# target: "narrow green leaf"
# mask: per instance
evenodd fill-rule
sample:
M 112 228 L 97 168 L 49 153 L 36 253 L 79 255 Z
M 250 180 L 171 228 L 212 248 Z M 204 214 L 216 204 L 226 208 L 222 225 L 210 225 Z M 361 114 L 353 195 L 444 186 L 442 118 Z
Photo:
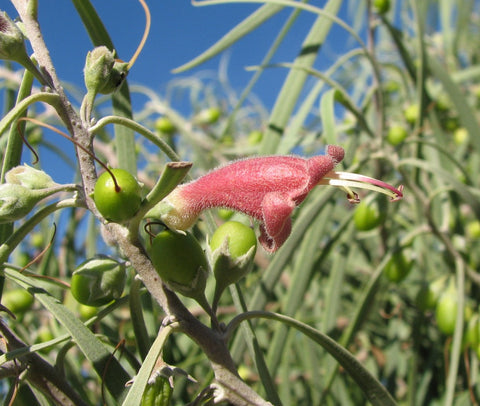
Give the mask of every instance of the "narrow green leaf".
M 232 321 L 232 324 L 237 324 L 239 320 L 243 320 L 257 318 L 273 319 L 283 323 L 301 332 L 320 345 L 335 358 L 338 362 L 349 374 L 363 391 L 370 402 L 375 406 L 395 406 L 396 402 L 382 384 L 347 350 L 325 334 L 304 323 L 285 315 L 263 311 L 253 311 L 242 315 Z
M 282 313 L 289 316 L 294 316 L 304 302 L 305 293 L 310 286 L 312 275 L 316 267 L 314 267 L 316 258 L 319 250 L 319 241 L 321 240 L 333 208 L 332 204 L 328 204 L 326 208 L 315 218 L 305 234 L 298 253 L 295 259 L 295 263 L 292 277 L 291 286 L 282 304 Z M 282 360 L 284 349 L 287 344 L 288 328 L 284 325 L 279 325 L 275 332 L 268 353 L 268 363 L 270 374 L 275 375 L 279 364 Z
M 477 136 L 480 134 L 480 128 L 474 112 L 467 102 L 467 99 L 458 86 L 452 79 L 449 72 L 442 66 L 438 60 L 432 57 L 428 57 L 428 66 L 432 73 L 442 84 L 445 90 L 448 94 L 458 114 L 461 125 L 467 129 L 470 135 L 470 140 L 477 151 L 480 151 L 480 137 Z
M 269 122 L 268 128 L 264 136 L 261 148 L 261 153 L 266 154 L 275 153 L 281 137 L 293 111 L 306 81 L 308 77 L 308 73 L 299 69 L 291 69 L 281 89 L 274 106 Z M 329 32 L 333 22 L 331 19 L 325 16 L 319 16 L 312 27 L 304 41 L 299 54 L 295 60 L 294 65 L 305 67 L 312 67 L 324 41 Z M 329 0 L 325 5 L 324 10 L 334 15 L 338 12 L 342 2 L 341 0 Z
M 336 89 L 331 89 L 324 93 L 321 99 L 320 106 L 320 114 L 322 122 L 323 129 L 323 133 L 325 140 L 327 144 L 336 144 L 335 118 L 334 109 L 335 97 Z
M 168 326 L 161 329 L 142 364 L 142 366 L 135 377 L 133 384 L 129 387 L 129 391 L 122 404 L 122 406 L 140 406 L 142 399 L 142 397 L 158 358 L 162 351 L 165 341 L 173 329 Z
M 151 344 L 143 315 L 143 311 L 141 303 L 141 294 L 140 289 L 143 284 L 138 278 L 134 278 L 130 287 L 129 302 L 130 314 L 137 344 L 138 350 L 142 359 L 145 359 Z
M 90 36 L 92 43 L 96 46 L 104 45 L 111 50 L 114 50 L 114 46 L 106 29 L 92 4 L 91 4 L 90 0 L 72 0 L 72 4 L 73 3 L 79 15 L 80 16 L 89 36 Z
M 278 395 L 270 369 L 268 367 L 261 347 L 256 336 L 255 330 L 249 320 L 247 323 L 242 325 L 243 330 L 245 337 L 245 341 L 255 362 L 261 382 L 265 390 L 268 399 L 276 405 L 281 406 L 281 401 Z M 237 285 L 233 285 L 230 290 L 235 305 L 237 309 L 244 313 L 248 310 L 241 291 Z

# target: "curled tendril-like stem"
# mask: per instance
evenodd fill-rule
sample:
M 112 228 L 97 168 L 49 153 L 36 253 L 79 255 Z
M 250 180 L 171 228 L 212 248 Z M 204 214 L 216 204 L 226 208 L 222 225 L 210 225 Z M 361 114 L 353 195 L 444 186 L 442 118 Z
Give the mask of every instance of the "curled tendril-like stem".
M 43 256 L 51 247 L 53 243 L 53 241 L 55 237 L 57 228 L 56 227 L 56 223 L 53 223 L 53 232 L 49 242 L 45 248 L 39 253 L 29 262 L 23 267 L 21 268 L 19 272 L 21 273 L 23 272 L 32 265 L 40 260 Z
M 148 221 L 144 226 L 144 231 L 149 235 L 150 239 L 150 244 L 157 234 L 155 234 L 152 232 L 151 227 L 154 225 L 159 225 L 165 227 L 163 228 L 167 228 L 167 227 L 163 222 L 159 221 Z
M 110 364 L 114 358 L 115 354 L 119 350 L 123 352 L 123 351 L 125 347 L 126 340 L 122 339 L 115 347 L 113 351 L 107 361 L 104 368 L 102 375 L 102 383 L 101 388 L 102 404 L 106 405 L 107 404 L 106 400 L 105 389 L 105 378 Z
M 148 7 L 145 1 L 143 0 L 139 0 L 140 3 L 144 9 L 146 18 L 144 34 L 134 54 L 129 61 L 127 66 L 127 70 L 130 70 L 133 65 L 141 52 L 145 44 L 149 34 L 151 23 L 151 15 Z
M 115 190 L 117 193 L 120 192 L 121 188 L 118 183 L 115 176 L 109 167 L 99 159 L 93 153 L 83 146 L 70 136 L 58 129 L 48 124 L 44 123 L 39 120 L 33 118 L 27 117 L 23 117 L 18 119 L 17 126 L 18 132 L 23 141 L 28 148 L 35 156 L 34 164 L 38 162 L 38 154 L 27 140 L 19 124 L 20 121 L 25 121 L 30 122 L 48 129 L 60 135 L 65 138 L 71 142 L 91 157 L 109 173 L 114 183 Z

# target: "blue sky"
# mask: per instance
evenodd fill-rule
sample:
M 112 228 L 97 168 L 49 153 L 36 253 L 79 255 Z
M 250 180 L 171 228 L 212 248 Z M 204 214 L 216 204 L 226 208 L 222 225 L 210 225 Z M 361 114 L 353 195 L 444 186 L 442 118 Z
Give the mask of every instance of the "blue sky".
M 146 46 L 137 62 L 129 74 L 129 82 L 146 85 L 158 91 L 164 89 L 167 82 L 178 75 L 172 75 L 171 70 L 191 59 L 212 44 L 236 24 L 261 5 L 255 4 L 234 4 L 203 7 L 196 7 L 186 0 L 147 0 L 152 16 L 152 28 Z M 86 53 L 93 47 L 71 2 L 64 0 L 41 0 L 39 7 L 39 18 L 46 42 L 49 47 L 60 77 L 64 80 L 83 87 L 82 71 Z M 120 58 L 129 61 L 143 33 L 145 19 L 143 9 L 136 0 L 91 0 L 110 33 Z M 244 71 L 246 66 L 259 64 L 291 10 L 287 9 L 277 15 L 263 26 L 242 40 L 229 51 L 229 77 L 235 88 L 240 89 L 246 84 L 252 73 Z M 311 13 L 304 13 L 277 54 L 275 61 L 284 62 L 293 60 L 314 17 Z M 255 92 L 266 105 L 272 106 L 286 72 L 280 69 L 264 75 Z M 336 30 L 337 34 L 331 35 L 322 57 L 334 58 L 333 50 L 339 45 L 338 35 L 342 30 Z M 199 70 L 209 69 L 214 70 L 218 69 L 219 57 L 193 71 L 180 74 L 184 76 Z M 6 9 L 12 18 L 17 17 L 13 8 L 8 2 Z M 343 32 L 340 42 L 346 40 Z M 311 3 L 323 4 L 324 2 L 315 1 Z

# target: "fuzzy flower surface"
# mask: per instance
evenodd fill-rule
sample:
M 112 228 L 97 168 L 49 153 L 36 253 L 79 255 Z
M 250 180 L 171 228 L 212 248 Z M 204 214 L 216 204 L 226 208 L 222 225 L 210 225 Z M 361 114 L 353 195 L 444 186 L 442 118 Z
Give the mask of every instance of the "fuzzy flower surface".
M 364 182 L 373 183 L 374 190 L 385 189 L 395 199 L 402 197 L 402 192 L 383 182 L 353 174 L 351 178 L 344 172 L 333 172 L 334 167 L 345 157 L 343 147 L 329 145 L 324 155 L 307 158 L 295 156 L 272 156 L 249 158 L 233 162 L 218 168 L 191 182 L 179 186 L 146 216 L 160 218 L 168 227 L 179 230 L 186 230 L 194 224 L 202 211 L 206 209 L 218 207 L 226 208 L 244 213 L 260 222 L 260 242 L 266 251 L 274 253 L 285 241 L 291 233 L 291 213 L 317 184 L 331 184 L 342 187 L 346 190 L 350 200 L 356 201 L 356 195 L 348 187 L 360 185 Z

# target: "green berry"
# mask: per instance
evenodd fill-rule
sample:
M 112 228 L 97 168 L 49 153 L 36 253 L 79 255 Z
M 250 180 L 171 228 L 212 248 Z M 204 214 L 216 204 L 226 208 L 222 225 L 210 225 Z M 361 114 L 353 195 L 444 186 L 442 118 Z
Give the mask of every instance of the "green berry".
M 480 239 L 480 221 L 476 220 L 472 221 L 470 221 L 466 226 L 466 235 L 471 239 Z
M 202 295 L 205 289 L 208 266 L 205 254 L 199 243 L 192 234 L 183 232 L 178 232 L 170 230 L 164 230 L 158 234 L 153 240 L 149 252 L 150 258 L 156 270 L 163 282 L 173 290 L 178 292 L 186 296 L 196 298 Z
M 176 128 L 175 126 L 169 118 L 165 116 L 161 116 L 163 117 L 158 118 L 155 123 L 155 129 L 160 133 L 170 135 L 174 134 L 176 132 Z
M 408 134 L 406 129 L 403 126 L 399 125 L 392 125 L 389 130 L 387 136 L 387 140 L 391 145 L 396 146 L 400 144 L 404 141 Z
M 125 286 L 126 278 L 125 265 L 107 257 L 99 257 L 90 259 L 79 265 L 72 275 L 71 282 L 71 292 L 74 298 L 80 303 L 84 305 L 98 307 L 106 304 L 121 297 Z
M 416 123 L 420 115 L 420 108 L 418 104 L 412 104 L 407 107 L 404 111 L 404 116 L 407 122 L 412 125 Z
M 237 258 L 247 253 L 254 246 L 256 251 L 257 241 L 255 232 L 249 227 L 237 221 L 229 221 L 219 226 L 211 238 L 210 245 L 211 250 L 214 251 L 222 246 L 225 240 L 227 241 L 228 252 L 232 258 Z
M 464 144 L 468 141 L 469 135 L 468 131 L 465 127 L 460 127 L 454 130 L 453 137 L 455 144 L 459 146 Z
M 80 304 L 78 308 L 79 315 L 82 320 L 88 320 L 93 317 L 97 315 L 99 310 L 98 307 L 94 306 L 84 305 L 86 304 Z
M 95 185 L 93 196 L 97 209 L 102 215 L 106 219 L 113 222 L 124 222 L 130 219 L 136 214 L 140 207 L 142 201 L 141 192 L 141 186 L 134 177 L 128 171 L 121 169 L 111 169 L 120 189 L 116 189 L 114 180 L 109 172 L 104 172 L 98 179 Z
M 382 221 L 383 217 L 379 210 L 378 205 L 362 201 L 356 206 L 354 216 L 353 218 L 355 226 L 359 231 L 368 231 L 373 229 L 380 225 Z
M 200 111 L 194 118 L 195 123 L 201 125 L 210 125 L 216 123 L 219 119 L 221 115 L 221 111 L 219 108 L 213 107 Z
M 453 282 L 451 280 L 447 289 L 440 297 L 437 304 L 435 314 L 438 327 L 441 332 L 447 335 L 452 335 L 455 329 L 457 315 L 458 303 L 456 289 Z
M 384 14 L 388 12 L 390 8 L 390 0 L 373 0 L 373 3 L 372 3 L 375 10 L 378 14 Z
M 400 282 L 406 278 L 410 272 L 412 267 L 412 263 L 408 260 L 402 252 L 398 252 L 393 254 L 391 258 L 386 265 L 384 271 L 385 275 L 389 281 L 397 283 Z
M 263 134 L 261 131 L 255 130 L 251 132 L 250 132 L 248 136 L 247 141 L 250 146 L 254 146 L 259 144 L 262 140 L 263 136 Z
M 445 288 L 446 278 L 447 277 L 443 276 L 429 283 L 424 283 L 417 294 L 416 303 L 419 309 L 423 311 L 429 310 L 433 310 L 435 308 L 441 294 Z
M 19 288 L 5 291 L 2 296 L 1 303 L 13 313 L 22 315 L 29 310 L 32 306 L 34 302 L 34 298 L 27 290 Z

